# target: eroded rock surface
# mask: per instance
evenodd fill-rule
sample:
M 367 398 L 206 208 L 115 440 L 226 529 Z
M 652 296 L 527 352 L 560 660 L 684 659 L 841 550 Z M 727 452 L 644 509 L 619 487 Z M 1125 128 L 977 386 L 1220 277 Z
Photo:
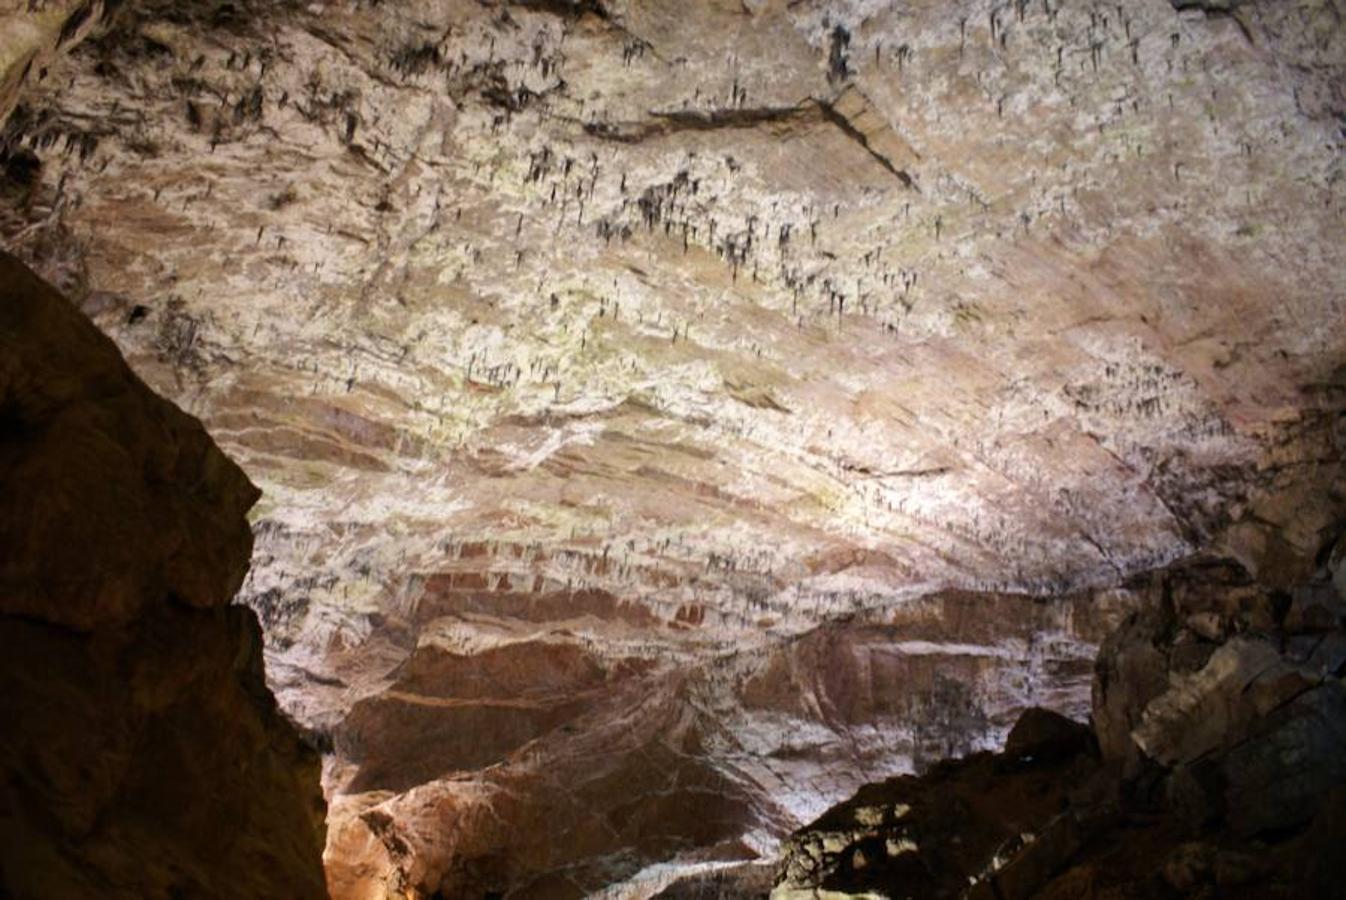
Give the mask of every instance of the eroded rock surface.
M 778 646 L 719 650 L 685 645 L 653 652 L 646 642 L 579 643 L 565 628 L 534 625 L 509 634 L 479 618 L 468 623 L 426 625 L 417 647 L 384 691 L 358 702 L 332 731 L 337 760 L 327 771 L 335 799 L 328 862 L 334 895 L 379 896 L 389 886 L 454 896 L 515 892 L 522 896 L 582 896 L 612 887 L 611 896 L 647 896 L 683 870 L 712 869 L 773 855 L 775 839 L 868 779 L 923 766 L 943 757 L 998 745 L 1022 706 L 1047 702 L 1083 715 L 1093 651 L 1105 628 L 1140 602 L 1139 596 L 1082 594 L 1057 603 L 1037 603 L 1025 597 L 948 593 L 922 598 L 880 616 L 825 627 Z M 995 609 L 1014 610 L 1014 626 L 982 615 Z
M 267 493 L 254 515 L 258 554 L 242 594 L 264 622 L 272 687 L 328 754 L 332 887 L 342 897 L 501 891 L 575 896 L 632 875 L 636 895 L 668 881 L 658 863 L 735 866 L 864 783 L 998 743 L 1025 706 L 1084 714 L 1095 643 L 1150 590 L 1122 588 L 1134 575 L 1210 549 L 1287 590 L 1313 570 L 1340 495 L 1344 379 L 1343 31 L 1330 1 L 1201 3 L 687 0 L 312 2 L 126 0 L 119 5 L 45 3 L 33 39 L 43 50 L 0 137 L 0 239 L 75 297 L 148 382 L 197 416 Z M 674 786 L 650 779 L 649 758 L 680 774 Z M 1098 740 L 1128 746 L 1130 720 Z M 1153 654 L 1139 647 L 1127 671 L 1151 668 Z M 35 23 L 35 8 L 0 7 Z
M 1098 660 L 1094 717 L 1097 732 L 1048 712 L 1030 709 L 1015 725 L 1003 752 L 943 763 L 921 777 L 904 777 L 868 786 L 789 839 L 772 898 L 824 896 L 1018 898 L 1325 898 L 1339 893 L 1344 863 L 1330 849 L 1346 836 L 1346 765 L 1340 752 L 1346 732 L 1346 608 L 1335 595 L 1326 568 L 1289 598 L 1256 586 L 1235 564 L 1197 566 L 1164 575 L 1163 604 L 1132 617 L 1108 640 Z M 1323 604 L 1328 614 L 1312 623 L 1288 616 L 1288 606 Z M 1148 672 L 1133 664 L 1140 654 L 1153 657 L 1156 667 Z M 1277 611 L 1274 620 L 1262 620 L 1263 611 Z
M 13 258 L 0 252 L 0 716 L 6 731 L 0 746 L 0 895 L 18 898 L 322 898 L 323 803 L 318 784 L 319 759 L 283 718 L 264 682 L 261 633 L 252 611 L 229 604 L 247 569 L 252 540 L 245 514 L 259 492 L 212 442 L 198 422 L 149 390 L 126 366 L 116 348 L 82 314 Z

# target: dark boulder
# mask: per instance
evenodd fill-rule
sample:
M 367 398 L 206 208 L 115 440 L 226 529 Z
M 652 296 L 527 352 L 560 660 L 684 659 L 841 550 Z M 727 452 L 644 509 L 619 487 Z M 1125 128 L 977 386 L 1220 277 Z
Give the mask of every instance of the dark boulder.
M 0 252 L 0 722 L 0 896 L 20 898 L 314 898 L 326 896 L 321 860 L 324 830 L 318 759 L 279 712 L 263 678 L 261 634 L 253 612 L 230 602 L 247 570 L 252 541 L 246 514 L 259 492 L 219 450 L 199 423 L 150 391 L 127 367 L 114 345 L 52 289 L 16 261 Z

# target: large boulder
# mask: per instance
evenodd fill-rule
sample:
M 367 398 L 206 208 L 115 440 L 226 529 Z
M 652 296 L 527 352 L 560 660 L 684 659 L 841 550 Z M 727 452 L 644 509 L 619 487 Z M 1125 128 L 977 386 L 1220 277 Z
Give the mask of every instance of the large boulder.
M 1127 774 L 1137 770 L 1140 760 L 1140 753 L 1130 735 L 1149 702 L 1167 688 L 1167 656 L 1165 650 L 1166 636 L 1171 627 L 1170 619 L 1157 610 L 1149 609 L 1133 614 L 1102 645 L 1096 662 L 1093 686 L 1093 709 L 1095 730 L 1103 758 L 1118 763 Z
M 252 611 L 229 603 L 247 570 L 252 541 L 246 513 L 259 494 L 243 473 L 221 453 L 199 423 L 150 391 L 126 366 L 114 345 L 52 289 L 12 258 L 0 252 L 0 720 L 7 724 L 0 750 L 0 895 L 19 898 L 315 898 L 326 896 L 321 861 L 324 807 L 318 784 L 318 759 L 279 712 L 264 682 L 260 631 Z
M 771 896 L 777 900 L 799 900 L 821 896 L 903 896 L 949 898 L 964 896 L 970 884 L 990 897 L 1021 898 L 1046 881 L 1076 852 L 1091 826 L 1094 804 L 1081 793 L 1072 804 L 1072 792 L 1096 780 L 1102 770 L 1088 730 L 1045 710 L 1028 710 L 1011 731 L 1011 748 L 1004 754 L 978 753 L 960 760 L 942 762 L 921 776 L 902 776 L 867 786 L 794 835 L 785 845 L 779 880 Z

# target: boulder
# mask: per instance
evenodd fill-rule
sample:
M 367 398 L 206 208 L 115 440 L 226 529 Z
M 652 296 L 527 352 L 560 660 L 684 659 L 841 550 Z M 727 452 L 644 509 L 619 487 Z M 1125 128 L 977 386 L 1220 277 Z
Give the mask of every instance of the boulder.
M 1340 677 L 1346 662 L 1346 629 L 1291 631 L 1296 602 L 1321 597 L 1325 572 L 1285 593 L 1248 584 L 1230 567 L 1203 563 L 1164 574 L 1162 604 L 1129 617 L 1103 644 L 1095 668 L 1094 732 L 1045 709 L 1028 709 L 1012 728 L 1003 754 L 942 763 L 923 776 L 869 785 L 790 838 L 775 896 L 901 896 L 1057 900 L 1158 897 L 1323 897 L 1339 894 L 1339 844 L 1346 836 L 1346 687 Z
M 1007 756 L 1014 758 L 1059 758 L 1072 756 L 1089 750 L 1093 744 L 1093 733 L 1088 727 L 1042 707 L 1032 707 L 1022 713 L 1007 737 L 1004 751 Z
M 1327 794 L 1346 783 L 1346 689 L 1340 681 L 1334 680 L 1301 695 L 1261 723 L 1255 734 L 1227 754 L 1220 767 L 1226 787 L 1226 806 L 1231 827 L 1239 834 L 1251 834 L 1303 824 L 1313 817 Z
M 1146 704 L 1137 727 L 1131 732 L 1132 740 L 1149 756 L 1167 766 L 1188 762 L 1219 748 L 1242 732 L 1256 711 L 1247 690 L 1254 682 L 1280 684 L 1270 673 L 1278 673 L 1282 664 L 1276 648 L 1266 641 L 1239 637 L 1222 646 L 1200 671 L 1178 680 L 1170 689 Z
M 1139 765 L 1140 752 L 1131 736 L 1150 700 L 1166 691 L 1169 686 L 1166 654 L 1160 649 L 1165 636 L 1173 627 L 1171 618 L 1158 610 L 1147 610 L 1133 615 L 1102 644 L 1096 661 L 1093 694 L 1094 726 L 1101 754 L 1127 772 L 1134 772 Z

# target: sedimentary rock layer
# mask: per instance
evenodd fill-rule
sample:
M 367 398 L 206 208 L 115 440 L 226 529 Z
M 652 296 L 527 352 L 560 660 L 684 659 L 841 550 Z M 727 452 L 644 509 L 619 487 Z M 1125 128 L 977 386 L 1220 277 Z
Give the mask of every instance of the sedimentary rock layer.
M 1346 418 L 1342 115 L 1346 33 L 1330 0 L 1231 3 L 806 0 L 668 0 L 315 2 L 132 0 L 0 6 L 43 53 L 5 55 L 7 120 L 0 138 L 0 240 L 69 292 L 150 384 L 199 418 L 267 493 L 253 513 L 258 555 L 241 593 L 263 621 L 272 687 L 328 754 L 333 886 L 343 898 L 406 890 L 584 892 L 666 861 L 708 866 L 759 853 L 863 782 L 999 741 L 1025 705 L 1084 713 L 1094 646 L 1141 592 L 1122 588 L 1134 575 L 1210 549 L 1282 587 L 1302 582 L 1336 519 Z M 676 786 L 650 781 L 646 758 L 679 773 Z M 695 813 L 663 815 L 672 795 Z
M 1106 642 L 1097 661 L 1092 729 L 1043 710 L 1031 710 L 1018 720 L 1002 751 L 940 764 L 921 777 L 902 777 L 867 786 L 792 837 L 773 876 L 773 899 L 870 896 L 1018 900 L 1022 898 L 1286 898 L 1335 896 L 1346 872 L 1335 848 L 1346 835 L 1346 761 L 1340 752 L 1346 729 L 1346 593 L 1334 589 L 1332 564 L 1287 594 L 1256 585 L 1240 566 L 1225 560 L 1163 573 L 1162 603 L 1132 615 Z M 761 892 L 762 867 L 737 867 L 720 875 L 725 898 Z M 714 879 L 694 878 L 668 892 L 669 897 L 716 897 Z

